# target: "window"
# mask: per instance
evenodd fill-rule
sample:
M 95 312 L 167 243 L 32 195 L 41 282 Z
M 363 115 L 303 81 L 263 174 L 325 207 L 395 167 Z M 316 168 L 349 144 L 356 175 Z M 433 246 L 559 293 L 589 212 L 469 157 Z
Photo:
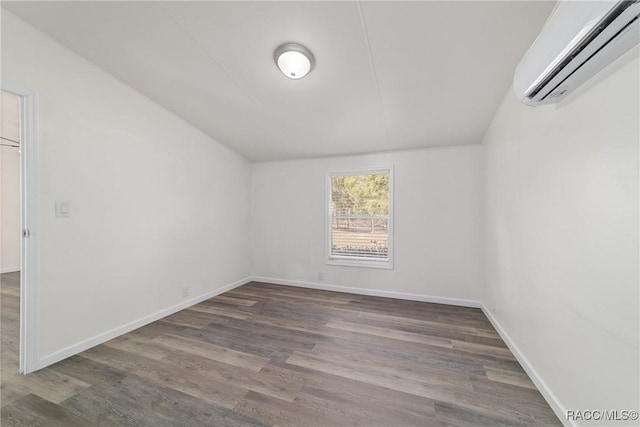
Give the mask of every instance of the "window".
M 329 174 L 328 264 L 392 268 L 392 172 L 390 168 L 368 171 L 361 171 Z

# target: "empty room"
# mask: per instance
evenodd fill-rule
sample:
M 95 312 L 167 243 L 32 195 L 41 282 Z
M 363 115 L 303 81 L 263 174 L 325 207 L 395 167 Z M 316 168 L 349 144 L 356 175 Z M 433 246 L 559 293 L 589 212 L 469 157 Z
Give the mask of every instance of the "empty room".
M 640 400 L 640 1 L 238 1 L 1 1 L 1 317 L 1 425 L 10 426 L 639 426 Z

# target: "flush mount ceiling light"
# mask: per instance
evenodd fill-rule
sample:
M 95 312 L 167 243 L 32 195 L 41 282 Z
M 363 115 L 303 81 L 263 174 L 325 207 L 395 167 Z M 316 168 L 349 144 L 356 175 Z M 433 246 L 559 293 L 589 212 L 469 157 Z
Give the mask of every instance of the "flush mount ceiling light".
M 278 67 L 284 75 L 291 79 L 299 79 L 307 75 L 311 70 L 315 63 L 315 58 L 309 49 L 297 43 L 287 43 L 278 47 L 274 53 L 274 59 Z

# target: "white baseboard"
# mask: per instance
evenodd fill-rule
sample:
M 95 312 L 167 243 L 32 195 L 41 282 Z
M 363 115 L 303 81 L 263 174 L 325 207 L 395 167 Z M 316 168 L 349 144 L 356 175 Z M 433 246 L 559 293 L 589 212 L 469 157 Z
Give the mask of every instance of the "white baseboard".
M 465 307 L 480 308 L 482 304 L 478 301 L 463 299 L 432 296 L 421 294 L 416 294 L 360 288 L 310 282 L 280 279 L 258 276 L 253 276 L 252 280 L 258 282 L 262 282 L 288 286 L 299 287 L 322 290 L 338 292 L 399 299 L 459 306 Z
M 565 407 L 555 395 L 548 386 L 516 344 L 512 340 L 498 321 L 484 304 L 481 304 L 481 309 L 523 368 L 545 399 L 561 422 L 568 427 L 574 427 L 575 423 L 566 417 L 567 412 Z
M 20 266 L 16 266 L 18 267 L 12 267 L 0 268 L 0 273 L 7 273 L 16 272 L 20 271 Z
M 165 317 L 206 300 L 243 285 L 250 282 L 252 279 L 248 277 L 221 287 L 214 290 L 162 310 L 108 331 L 65 348 L 45 356 L 41 358 L 38 365 L 35 370 L 40 369 L 72 356 L 100 344 Z

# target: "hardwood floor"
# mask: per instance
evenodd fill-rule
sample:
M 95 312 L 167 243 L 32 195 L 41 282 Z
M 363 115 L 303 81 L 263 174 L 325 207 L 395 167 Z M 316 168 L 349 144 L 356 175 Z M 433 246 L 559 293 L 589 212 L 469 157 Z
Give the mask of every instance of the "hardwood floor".
M 2 274 L 2 425 L 83 426 L 93 425 L 196 426 L 292 425 L 297 426 L 482 426 L 560 425 L 559 421 L 480 310 L 475 309 L 294 288 L 258 283 L 248 284 L 115 339 L 25 377 L 17 374 L 18 328 L 18 274 Z

